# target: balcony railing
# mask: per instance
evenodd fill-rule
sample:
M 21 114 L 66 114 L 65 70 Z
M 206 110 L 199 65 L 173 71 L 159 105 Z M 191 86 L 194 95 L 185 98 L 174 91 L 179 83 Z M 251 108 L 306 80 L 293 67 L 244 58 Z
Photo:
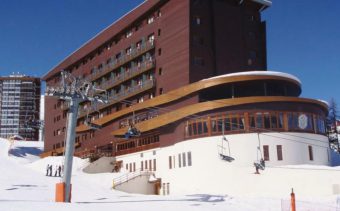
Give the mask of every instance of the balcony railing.
M 100 84 L 98 87 L 100 89 L 106 90 L 112 88 L 117 85 L 136 76 L 149 70 L 155 67 L 155 61 L 152 57 L 150 60 L 144 62 L 139 66 L 138 66 L 131 68 L 127 73 L 127 71 L 121 74 L 117 77 L 113 79 Z
M 155 47 L 154 42 L 155 41 L 147 41 L 147 42 L 141 45 L 141 47 L 133 49 L 130 53 L 122 56 L 118 59 L 114 59 L 111 63 L 105 65 L 104 64 L 102 68 L 98 69 L 95 70 L 92 74 L 87 77 L 87 80 L 92 81 L 94 81 L 105 75 L 114 69 L 115 69 L 130 61 L 135 58 L 148 51 L 154 48 Z
M 78 118 L 82 117 L 89 113 L 92 113 L 109 106 L 138 94 L 155 87 L 156 83 L 154 79 L 150 79 L 148 80 L 142 81 L 142 83 L 133 87 L 128 88 L 125 90 L 118 92 L 120 93 L 113 94 L 108 96 L 109 103 L 107 104 L 102 104 L 97 107 L 97 110 L 86 108 L 84 108 L 80 107 L 79 110 L 78 114 Z

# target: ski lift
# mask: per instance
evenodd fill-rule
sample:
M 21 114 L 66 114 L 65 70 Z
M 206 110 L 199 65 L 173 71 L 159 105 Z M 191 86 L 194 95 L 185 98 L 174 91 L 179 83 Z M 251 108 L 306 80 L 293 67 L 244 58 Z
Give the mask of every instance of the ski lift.
M 224 131 L 225 125 L 224 127 L 224 122 L 223 120 L 222 127 L 222 140 L 221 144 L 220 148 L 221 146 L 221 151 L 219 153 L 220 158 L 225 161 L 231 162 L 235 160 L 231 155 L 230 149 L 230 145 L 228 140 L 227 139 L 224 135 Z M 224 146 L 224 142 L 227 142 L 228 154 L 225 153 L 226 149 Z
M 258 132 L 258 137 L 259 145 L 257 147 L 257 161 L 254 162 L 254 164 L 256 171 L 256 172 L 254 173 L 259 174 L 259 170 L 258 172 L 259 168 L 261 170 L 265 170 L 265 160 L 263 159 L 261 150 L 260 145 L 260 139 L 259 134 Z M 259 157 L 258 155 L 260 153 L 261 158 L 259 161 Z
M 91 129 L 94 130 L 98 130 L 102 128 L 102 126 L 97 124 L 93 123 L 91 119 L 91 117 L 93 116 L 89 115 L 89 111 L 86 116 L 84 121 L 84 125 L 85 125 Z
M 124 134 L 125 139 L 129 139 L 131 137 L 138 137 L 142 134 L 141 133 L 135 126 L 135 115 L 133 111 L 133 115 L 132 120 L 129 120 L 128 123 L 128 130 L 125 134 L 125 136 Z

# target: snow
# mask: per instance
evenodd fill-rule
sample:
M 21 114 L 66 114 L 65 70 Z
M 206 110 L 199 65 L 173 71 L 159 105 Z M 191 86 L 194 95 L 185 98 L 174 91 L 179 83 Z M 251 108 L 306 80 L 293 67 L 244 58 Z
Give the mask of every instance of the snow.
M 6 140 L 0 138 L 0 210 L 3 211 L 58 211 L 71 211 L 127 210 L 144 210 L 153 211 L 160 210 L 164 211 L 171 210 L 214 210 L 218 211 L 223 210 L 241 211 L 272 210 L 289 210 L 289 192 L 286 198 L 262 197 L 231 196 L 226 193 L 212 194 L 196 193 L 185 195 L 178 195 L 162 196 L 129 194 L 113 190 L 111 187 L 113 178 L 120 175 L 113 173 L 87 174 L 81 171 L 89 162 L 78 158 L 74 158 L 72 177 L 72 203 L 54 203 L 55 184 L 60 182 L 61 178 L 45 176 L 47 164 L 58 165 L 62 164 L 63 157 L 49 157 L 41 159 L 37 156 L 42 150 L 43 142 L 25 142 L 17 141 L 12 145 Z M 340 207 L 340 195 L 336 195 L 308 198 L 299 198 L 297 192 L 297 210 L 313 210 L 317 211 L 328 210 L 335 210 Z M 340 167 L 333 168 L 303 165 L 305 166 L 285 166 L 291 168 L 339 170 Z M 11 149 L 9 155 L 8 152 L 10 145 Z M 269 180 L 268 185 L 272 185 Z
M 290 74 L 281 72 L 271 71 L 249 71 L 245 72 L 240 72 L 228 74 L 221 75 L 214 77 L 209 78 L 207 79 L 203 79 L 203 81 L 205 80 L 209 80 L 219 78 L 229 77 L 244 76 L 277 76 L 281 77 L 288 78 L 297 82 L 301 87 L 301 81 L 296 77 Z

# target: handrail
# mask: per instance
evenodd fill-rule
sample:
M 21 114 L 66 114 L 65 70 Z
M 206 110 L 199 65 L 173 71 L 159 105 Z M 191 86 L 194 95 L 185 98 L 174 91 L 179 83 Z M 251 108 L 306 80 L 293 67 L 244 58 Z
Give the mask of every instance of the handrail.
M 117 186 L 129 181 L 137 177 L 145 175 L 147 176 L 151 175 L 154 171 L 147 169 L 143 170 L 140 168 L 135 171 L 129 172 L 118 177 L 113 179 L 113 182 L 114 186 L 113 188 Z

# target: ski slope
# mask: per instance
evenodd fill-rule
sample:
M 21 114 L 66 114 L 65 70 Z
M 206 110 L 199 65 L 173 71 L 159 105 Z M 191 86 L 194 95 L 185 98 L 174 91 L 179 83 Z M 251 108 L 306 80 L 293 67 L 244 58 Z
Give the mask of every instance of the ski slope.
M 282 210 L 289 210 L 289 192 L 286 198 L 252 197 L 231 196 L 226 193 L 214 194 L 195 193 L 188 195 L 162 196 L 139 195 L 137 194 L 129 194 L 117 191 L 111 189 L 113 173 L 91 174 L 82 173 L 82 169 L 88 164 L 88 160 L 83 160 L 75 157 L 73 166 L 72 179 L 73 190 L 72 193 L 72 203 L 54 203 L 55 184 L 62 180 L 58 177 L 53 177 L 45 176 L 47 164 L 52 164 L 53 166 L 62 164 L 63 157 L 48 157 L 41 160 L 37 155 L 43 150 L 42 142 L 17 142 L 12 146 L 9 155 L 8 151 L 11 144 L 6 140 L 0 138 L 0 211 L 7 211 L 79 211 L 120 210 L 124 211 L 135 210 L 161 211 L 186 210 L 212 210 L 216 211 L 229 210 L 233 211 Z M 340 196 L 334 195 L 333 196 L 313 198 L 304 198 L 297 202 L 298 210 L 307 210 L 328 211 L 340 209 Z

